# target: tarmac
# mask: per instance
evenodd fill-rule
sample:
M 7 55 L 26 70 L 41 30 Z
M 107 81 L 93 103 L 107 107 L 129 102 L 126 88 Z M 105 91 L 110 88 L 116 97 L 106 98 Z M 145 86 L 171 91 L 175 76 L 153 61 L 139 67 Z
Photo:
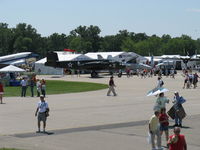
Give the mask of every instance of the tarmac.
M 156 97 L 152 96 L 147 97 L 147 92 L 154 88 L 157 83 L 157 77 L 141 79 L 140 77 L 135 76 L 128 78 L 125 76 L 120 77 L 122 78 L 114 77 L 116 88 L 117 96 L 106 96 L 107 89 L 96 91 L 77 93 L 54 95 L 47 95 L 46 100 L 49 104 L 50 110 L 50 115 L 47 121 L 47 133 L 36 133 L 37 127 L 37 120 L 34 115 L 39 98 L 35 97 L 5 97 L 3 100 L 5 104 L 0 104 L 0 147 L 15 148 L 26 150 L 151 150 L 151 145 L 147 143 L 148 121 L 152 115 Z M 200 129 L 199 131 L 200 123 L 200 87 L 193 89 L 183 89 L 183 81 L 184 79 L 179 72 L 175 79 L 167 77 L 163 77 L 164 85 L 169 91 L 164 94 L 170 99 L 170 103 L 167 106 L 167 110 L 172 106 L 173 92 L 178 91 L 187 101 L 183 105 L 187 114 L 186 118 L 183 121 L 183 126 L 181 133 L 185 135 L 188 147 L 188 150 L 200 150 Z M 81 75 L 80 77 L 68 75 L 69 76 L 37 76 L 46 80 L 84 81 L 85 82 L 108 83 L 109 79 L 109 76 L 105 76 L 93 79 L 88 75 Z M 165 139 L 163 134 L 163 139 L 162 146 L 166 145 Z M 174 124 L 174 120 L 170 120 L 170 125 Z M 172 129 L 170 129 L 170 134 L 172 134 Z

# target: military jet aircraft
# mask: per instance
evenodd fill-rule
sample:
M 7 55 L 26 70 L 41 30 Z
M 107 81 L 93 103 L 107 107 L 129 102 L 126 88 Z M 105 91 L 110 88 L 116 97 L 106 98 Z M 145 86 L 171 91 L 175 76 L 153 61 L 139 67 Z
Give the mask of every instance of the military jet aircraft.
M 63 61 L 59 61 L 58 56 L 59 55 L 55 52 L 49 52 L 47 55 L 47 61 L 45 64 L 46 66 L 50 66 L 58 68 L 64 68 L 78 70 L 91 71 L 91 77 L 93 78 L 98 77 L 98 71 L 104 70 L 108 70 L 110 72 L 115 72 L 122 69 L 125 69 L 126 65 L 125 65 L 120 62 L 107 59 L 103 59 L 101 56 L 98 56 L 98 59 L 93 59 L 79 60 Z

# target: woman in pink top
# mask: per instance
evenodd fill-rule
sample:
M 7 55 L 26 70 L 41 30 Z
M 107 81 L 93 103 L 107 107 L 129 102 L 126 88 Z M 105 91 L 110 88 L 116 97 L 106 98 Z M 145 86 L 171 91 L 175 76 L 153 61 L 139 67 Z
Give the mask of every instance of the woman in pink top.
M 0 103 L 2 104 L 3 103 L 2 98 L 3 100 L 3 94 L 4 92 L 3 85 L 0 81 Z

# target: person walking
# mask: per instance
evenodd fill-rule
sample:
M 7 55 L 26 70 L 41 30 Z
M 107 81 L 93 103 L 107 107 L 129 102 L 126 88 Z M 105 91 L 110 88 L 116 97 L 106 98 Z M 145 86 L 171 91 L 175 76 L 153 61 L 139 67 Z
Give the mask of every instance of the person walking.
M 166 108 L 161 108 L 161 111 L 159 116 L 160 128 L 160 133 L 162 137 L 163 131 L 165 132 L 166 142 L 168 142 L 169 131 L 168 126 L 169 128 L 169 117 L 166 113 Z
M 175 127 L 174 130 L 174 134 L 170 136 L 168 142 L 169 150 L 187 150 L 187 146 L 186 142 L 185 137 L 184 135 L 180 134 L 181 130 L 179 127 Z
M 3 98 L 4 90 L 2 82 L 0 80 L 0 104 L 3 104 Z
M 161 145 L 161 136 L 159 128 L 159 111 L 155 111 L 153 116 L 150 118 L 149 123 L 149 131 L 151 138 L 151 142 L 152 150 L 157 150 L 162 150 Z M 157 136 L 157 149 L 156 149 L 155 142 L 155 136 Z
M 157 88 L 162 88 L 164 84 L 163 80 L 161 78 L 163 77 L 158 77 L 157 84 Z
M 107 96 L 111 96 L 110 95 L 111 90 L 115 97 L 116 96 L 118 95 L 116 93 L 114 87 L 116 87 L 116 86 L 113 79 L 115 77 L 111 76 L 109 82 L 109 89 L 107 93 Z
M 43 124 L 43 130 L 44 134 L 46 132 L 45 127 L 46 129 L 46 122 L 47 118 L 49 115 L 49 108 L 48 103 L 44 100 L 44 96 L 42 95 L 40 95 L 40 100 L 37 105 L 37 110 L 36 108 L 35 116 L 37 116 L 38 122 L 38 129 L 37 133 L 40 133 L 41 132 L 40 123 L 42 120 Z
M 27 82 L 26 78 L 24 76 L 21 82 L 21 86 L 22 88 L 21 93 L 21 97 L 25 97 L 26 96 Z
M 194 73 L 193 78 L 193 88 L 195 89 L 197 87 L 198 79 L 199 77 L 197 73 Z

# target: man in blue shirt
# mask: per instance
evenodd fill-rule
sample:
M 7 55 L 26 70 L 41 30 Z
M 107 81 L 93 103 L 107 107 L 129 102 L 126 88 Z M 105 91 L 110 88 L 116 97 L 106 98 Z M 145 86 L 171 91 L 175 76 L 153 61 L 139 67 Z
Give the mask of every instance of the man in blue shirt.
M 27 81 L 24 76 L 23 79 L 21 81 L 21 86 L 22 88 L 21 93 L 21 97 L 25 97 L 26 95 Z

